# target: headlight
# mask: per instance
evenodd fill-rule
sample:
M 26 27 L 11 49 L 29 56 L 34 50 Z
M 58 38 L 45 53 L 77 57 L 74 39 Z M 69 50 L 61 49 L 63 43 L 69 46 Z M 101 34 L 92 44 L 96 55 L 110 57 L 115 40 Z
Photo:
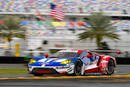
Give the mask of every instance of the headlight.
M 64 60 L 66 61 L 62 61 L 61 64 L 68 64 L 72 62 L 72 60 Z
M 36 60 L 32 59 L 29 61 L 29 64 L 32 64 L 36 62 Z

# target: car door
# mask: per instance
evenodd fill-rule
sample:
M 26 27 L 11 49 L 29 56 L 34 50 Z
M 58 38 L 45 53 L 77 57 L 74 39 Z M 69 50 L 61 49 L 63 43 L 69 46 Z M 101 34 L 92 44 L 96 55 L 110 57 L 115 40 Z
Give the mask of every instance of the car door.
M 91 62 L 89 58 L 88 58 L 85 56 L 89 53 L 87 51 L 83 51 L 80 56 L 79 58 L 80 58 L 82 62 L 86 65 L 90 65 Z

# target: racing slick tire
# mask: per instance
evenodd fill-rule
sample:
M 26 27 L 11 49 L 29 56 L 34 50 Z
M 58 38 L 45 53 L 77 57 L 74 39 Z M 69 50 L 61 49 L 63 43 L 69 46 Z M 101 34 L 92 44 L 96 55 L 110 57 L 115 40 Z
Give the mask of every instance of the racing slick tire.
M 77 61 L 75 65 L 74 71 L 74 75 L 79 76 L 83 75 L 82 74 L 82 68 L 83 64 L 81 60 L 77 60 Z
M 107 71 L 106 75 L 110 75 L 114 74 L 115 69 L 115 65 L 113 60 L 111 58 L 108 63 Z

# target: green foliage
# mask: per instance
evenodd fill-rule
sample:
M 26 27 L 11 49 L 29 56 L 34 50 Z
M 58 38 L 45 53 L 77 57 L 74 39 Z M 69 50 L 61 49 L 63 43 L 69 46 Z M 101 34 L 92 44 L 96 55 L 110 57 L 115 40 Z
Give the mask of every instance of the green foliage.
M 25 39 L 25 30 L 26 28 L 22 25 L 19 23 L 22 21 L 18 16 L 12 15 L 4 15 L 6 16 L 2 16 L 4 17 L 0 19 L 4 21 L 4 23 L 2 24 L 0 24 L 0 37 L 7 38 L 8 42 L 12 41 L 12 38 L 15 37 L 21 38 Z
M 49 50 L 51 54 L 53 54 L 59 51 L 60 50 L 62 49 L 51 49 Z
M 27 74 L 28 72 L 26 68 L 0 68 L 0 74 L 3 75 L 10 75 L 23 74 Z
M 117 33 L 116 35 L 116 31 L 115 33 L 116 29 L 113 25 L 112 27 L 111 19 L 112 18 L 104 15 L 102 15 L 104 14 L 100 12 L 98 13 L 94 13 L 86 18 L 88 18 L 89 19 L 84 21 L 86 22 L 91 25 L 89 26 L 91 27 L 87 27 L 86 31 L 82 33 L 79 34 L 79 40 L 89 39 L 92 40 L 96 40 L 96 43 L 99 49 L 101 47 L 101 43 L 104 38 L 109 38 L 113 40 L 117 40 L 119 39 L 119 35 Z
M 12 37 L 25 38 L 25 34 L 22 32 L 24 32 L 26 28 L 22 25 L 20 25 L 21 19 L 17 16 L 10 15 L 12 16 L 6 15 L 7 16 L 3 16 L 5 17 L 1 19 L 5 22 L 2 24 L 0 24 L 0 28 L 1 36 L 4 37 L 10 38 L 10 41 Z

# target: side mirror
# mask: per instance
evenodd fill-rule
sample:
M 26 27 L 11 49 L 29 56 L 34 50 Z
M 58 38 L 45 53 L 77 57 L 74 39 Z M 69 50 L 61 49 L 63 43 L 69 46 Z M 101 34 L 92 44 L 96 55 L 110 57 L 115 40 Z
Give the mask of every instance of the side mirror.
M 49 54 L 44 54 L 44 55 L 47 59 L 49 56 Z
M 87 58 L 91 58 L 92 56 L 89 52 L 86 56 Z

